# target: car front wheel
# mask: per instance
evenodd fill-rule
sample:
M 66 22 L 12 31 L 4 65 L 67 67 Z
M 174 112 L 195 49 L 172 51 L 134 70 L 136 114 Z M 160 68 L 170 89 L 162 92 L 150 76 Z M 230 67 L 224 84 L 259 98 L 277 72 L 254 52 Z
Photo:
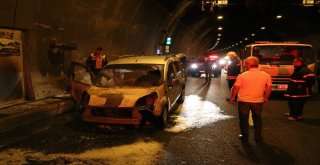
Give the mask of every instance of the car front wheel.
M 165 129 L 167 127 L 168 111 L 166 107 L 163 107 L 163 111 L 161 116 L 157 117 L 156 121 L 155 126 L 160 129 Z

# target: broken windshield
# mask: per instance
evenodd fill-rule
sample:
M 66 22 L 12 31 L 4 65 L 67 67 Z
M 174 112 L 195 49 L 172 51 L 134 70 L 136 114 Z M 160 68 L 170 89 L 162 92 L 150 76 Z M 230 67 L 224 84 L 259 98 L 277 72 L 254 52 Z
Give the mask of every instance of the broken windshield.
M 102 70 L 101 71 L 97 77 L 94 83 L 94 85 L 101 87 L 112 86 L 158 86 L 162 84 L 163 80 L 163 65 L 153 64 L 111 64 L 113 65 L 108 65 Z

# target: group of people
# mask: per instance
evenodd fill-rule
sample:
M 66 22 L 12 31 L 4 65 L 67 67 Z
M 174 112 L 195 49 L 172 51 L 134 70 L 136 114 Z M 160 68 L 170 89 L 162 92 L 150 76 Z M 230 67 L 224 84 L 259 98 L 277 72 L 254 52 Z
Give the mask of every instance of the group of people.
M 232 104 L 238 101 L 238 108 L 240 124 L 240 133 L 239 138 L 244 142 L 248 142 L 249 128 L 248 120 L 250 111 L 252 113 L 255 141 L 259 143 L 262 139 L 261 133 L 262 127 L 262 107 L 267 103 L 272 90 L 272 80 L 270 75 L 265 72 L 258 69 L 259 63 L 259 58 L 252 56 L 245 59 L 245 67 L 248 70 L 240 74 L 240 62 L 235 52 L 229 52 L 228 55 L 232 61 L 228 68 L 227 77 L 229 87 L 231 90 L 231 97 L 227 100 Z M 299 120 L 303 119 L 303 109 L 308 97 L 311 95 L 311 89 L 316 80 L 316 75 L 307 67 L 302 58 L 296 58 L 293 63 L 294 67 L 294 71 L 291 75 L 287 91 L 285 95 L 288 99 L 288 103 L 290 111 L 288 114 L 288 120 Z M 318 83 L 320 78 L 318 74 Z

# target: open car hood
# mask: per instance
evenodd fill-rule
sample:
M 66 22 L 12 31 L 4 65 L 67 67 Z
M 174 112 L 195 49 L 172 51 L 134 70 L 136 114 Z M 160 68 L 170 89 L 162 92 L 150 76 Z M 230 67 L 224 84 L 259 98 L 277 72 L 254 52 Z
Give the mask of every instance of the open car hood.
M 133 87 L 128 88 L 122 87 L 124 88 L 103 88 L 92 86 L 87 91 L 90 96 L 90 99 L 88 104 L 89 106 L 110 107 L 134 107 L 136 103 L 137 100 L 142 97 L 152 93 L 155 92 L 158 87 L 140 88 L 131 88 Z

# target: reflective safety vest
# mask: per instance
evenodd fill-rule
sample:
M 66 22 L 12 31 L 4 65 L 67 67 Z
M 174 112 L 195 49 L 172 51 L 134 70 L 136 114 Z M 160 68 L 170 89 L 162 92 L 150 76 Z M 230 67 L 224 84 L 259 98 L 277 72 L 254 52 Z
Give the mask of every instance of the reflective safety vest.
M 95 60 L 95 67 L 93 68 L 97 69 L 101 69 L 103 66 L 106 59 L 105 55 L 101 55 L 99 56 L 92 54 L 91 53 L 91 57 L 94 62 Z

